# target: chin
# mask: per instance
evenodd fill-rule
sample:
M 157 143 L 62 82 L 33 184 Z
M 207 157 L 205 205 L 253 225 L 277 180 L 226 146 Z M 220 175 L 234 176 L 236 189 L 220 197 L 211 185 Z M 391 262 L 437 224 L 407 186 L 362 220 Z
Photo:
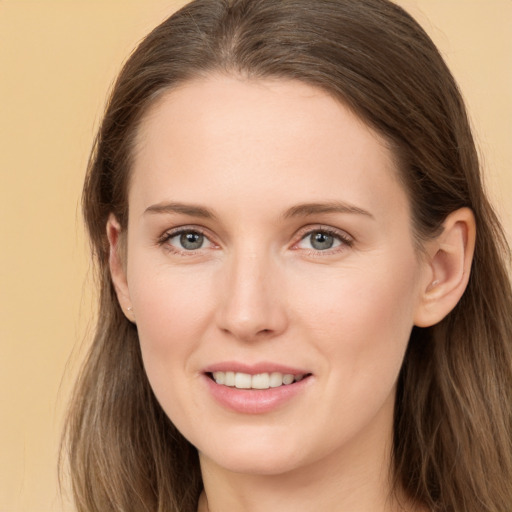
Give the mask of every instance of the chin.
M 219 466 L 230 472 L 242 474 L 264 476 L 274 476 L 284 474 L 295 470 L 300 464 L 296 461 L 291 460 L 288 456 L 263 456 L 262 455 L 256 456 L 251 453 L 238 453 L 230 455 L 224 454 L 221 456 L 211 459 L 215 465 Z
M 210 450 L 207 446 L 204 450 L 199 449 L 200 458 L 208 460 L 230 472 L 246 474 L 261 475 L 278 475 L 292 471 L 302 465 L 303 461 L 297 447 L 283 445 L 282 441 L 263 443 L 261 439 L 257 442 L 253 443 L 250 438 L 246 438 L 243 443 L 233 443 L 220 442 Z

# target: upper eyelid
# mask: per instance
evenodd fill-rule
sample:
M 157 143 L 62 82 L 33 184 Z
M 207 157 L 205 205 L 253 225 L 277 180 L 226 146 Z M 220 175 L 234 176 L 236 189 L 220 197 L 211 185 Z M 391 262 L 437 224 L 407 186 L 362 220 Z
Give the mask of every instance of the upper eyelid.
M 195 232 L 203 236 L 213 245 L 219 245 L 214 239 L 214 238 L 207 229 L 200 226 L 194 225 L 189 226 L 185 225 L 165 230 L 157 239 L 158 245 L 164 244 L 173 238 L 183 233 L 190 232 Z
M 209 239 L 212 237 L 207 229 L 200 226 L 194 225 L 187 225 L 166 229 L 159 238 L 170 238 L 185 232 L 195 232 L 199 233 L 203 235 Z
M 299 241 L 308 235 L 315 232 L 325 232 L 331 235 L 337 236 L 343 240 L 347 240 L 354 241 L 354 237 L 344 230 L 337 228 L 331 226 L 318 224 L 319 225 L 314 225 L 306 226 L 300 229 L 296 232 L 296 236 Z

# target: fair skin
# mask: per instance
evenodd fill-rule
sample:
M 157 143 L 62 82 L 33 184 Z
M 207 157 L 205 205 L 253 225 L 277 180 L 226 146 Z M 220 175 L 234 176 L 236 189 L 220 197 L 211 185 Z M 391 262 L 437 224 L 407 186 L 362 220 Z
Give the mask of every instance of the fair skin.
M 471 212 L 461 209 L 448 217 L 442 236 L 427 243 L 421 256 L 415 246 L 407 195 L 399 181 L 393 159 L 383 140 L 345 107 L 320 90 L 294 81 L 251 81 L 222 75 L 187 83 L 161 97 L 145 117 L 139 131 L 130 186 L 126 256 L 117 251 L 121 229 L 113 216 L 106 227 L 111 245 L 111 270 L 121 306 L 130 320 L 137 324 L 145 369 L 158 400 L 174 424 L 199 451 L 205 489 L 199 510 L 261 512 L 270 510 L 291 511 L 383 512 L 402 510 L 390 496 L 389 472 L 396 382 L 412 327 L 432 325 L 452 310 L 466 286 L 475 232 Z M 294 382 L 269 387 L 271 376 L 289 374 Z M 229 371 L 235 372 L 236 386 L 225 380 Z M 404 500 L 407 510 L 419 510 Z M 249 385 L 265 389 L 238 389 Z

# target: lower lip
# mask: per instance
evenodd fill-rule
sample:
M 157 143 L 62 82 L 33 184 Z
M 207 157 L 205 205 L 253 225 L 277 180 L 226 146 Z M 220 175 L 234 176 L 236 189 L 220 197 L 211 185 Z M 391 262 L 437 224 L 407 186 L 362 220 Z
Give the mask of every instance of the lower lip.
M 290 401 L 295 397 L 305 391 L 311 381 L 312 377 L 308 376 L 300 381 L 274 388 L 270 388 L 262 390 L 250 389 L 240 389 L 217 384 L 217 383 L 205 374 L 204 378 L 209 391 L 217 402 L 223 406 L 236 412 L 247 414 L 263 414 L 278 409 Z

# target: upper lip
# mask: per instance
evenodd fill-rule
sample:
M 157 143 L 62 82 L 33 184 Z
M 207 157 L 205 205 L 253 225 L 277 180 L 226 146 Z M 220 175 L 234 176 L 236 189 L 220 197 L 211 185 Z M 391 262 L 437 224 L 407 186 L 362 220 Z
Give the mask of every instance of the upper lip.
M 303 368 L 294 367 L 273 362 L 266 362 L 264 361 L 250 364 L 236 361 L 226 361 L 212 364 L 203 369 L 204 373 L 223 372 L 231 371 L 239 373 L 244 373 L 252 375 L 277 372 L 284 374 L 301 375 L 309 374 L 311 372 Z

